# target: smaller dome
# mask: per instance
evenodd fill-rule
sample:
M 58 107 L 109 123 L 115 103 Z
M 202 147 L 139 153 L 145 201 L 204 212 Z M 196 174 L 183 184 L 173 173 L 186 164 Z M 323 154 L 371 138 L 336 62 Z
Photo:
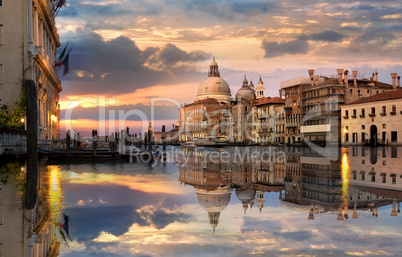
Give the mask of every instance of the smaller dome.
M 240 88 L 236 94 L 236 100 L 240 100 L 243 99 L 251 101 L 256 99 L 256 95 L 253 89 L 252 89 L 248 86 L 242 86 L 242 88 Z
M 251 79 L 250 82 L 249 87 L 252 89 L 254 89 L 254 85 Z
M 250 87 L 248 84 L 248 80 L 246 79 L 246 75 L 244 75 L 243 85 L 237 92 L 235 98 L 236 100 L 240 100 L 243 99 L 251 101 L 256 99 L 256 95 L 255 94 L 254 89 L 250 88 Z M 254 86 L 251 82 L 251 84 L 254 88 Z

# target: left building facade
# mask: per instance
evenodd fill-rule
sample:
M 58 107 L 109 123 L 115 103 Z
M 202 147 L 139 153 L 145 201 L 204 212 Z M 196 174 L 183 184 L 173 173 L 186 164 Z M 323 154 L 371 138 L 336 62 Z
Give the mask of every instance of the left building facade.
M 41 140 L 59 138 L 59 114 L 60 110 L 59 99 L 59 95 L 62 90 L 61 83 L 55 66 L 57 49 L 60 45 L 59 37 L 55 23 L 55 16 L 54 14 L 56 1 L 52 0 L 17 0 L 13 1 L 0 1 L 0 105 L 9 105 L 12 109 L 16 107 L 16 102 L 20 101 L 24 96 L 24 83 L 28 80 L 34 80 L 38 94 L 38 139 Z

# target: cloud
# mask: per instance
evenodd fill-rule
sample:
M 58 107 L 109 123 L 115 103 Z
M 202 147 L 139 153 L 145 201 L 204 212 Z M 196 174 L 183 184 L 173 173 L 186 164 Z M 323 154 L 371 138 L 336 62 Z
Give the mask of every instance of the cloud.
M 189 78 L 201 75 L 196 70 L 193 64 L 199 61 L 203 61 L 210 58 L 210 54 L 199 50 L 189 51 L 185 51 L 170 43 L 162 47 L 150 47 L 140 50 L 134 41 L 124 36 L 120 36 L 110 40 L 103 40 L 99 34 L 95 33 L 85 34 L 85 31 L 80 30 L 76 33 L 81 36 L 69 42 L 73 45 L 73 49 L 70 54 L 70 73 L 66 75 L 63 80 L 70 85 L 64 89 L 69 93 L 73 91 L 75 95 L 95 93 L 102 94 L 108 93 L 119 94 L 133 92 L 137 89 L 150 87 L 159 84 L 179 84 L 183 81 L 188 81 Z M 62 51 L 61 47 L 58 51 Z M 75 83 L 68 83 L 71 81 Z
M 304 34 L 299 37 L 300 40 L 310 40 L 315 41 L 334 42 L 340 42 L 345 36 L 337 32 L 330 30 L 325 30 L 325 31 L 318 33 L 313 33 L 308 35 Z
M 262 47 L 265 51 L 265 55 L 264 56 L 265 58 L 269 58 L 276 57 L 288 54 L 302 54 L 307 53 L 309 49 L 309 45 L 307 41 L 305 40 L 296 40 L 284 42 L 269 41 L 265 39 L 262 42 Z

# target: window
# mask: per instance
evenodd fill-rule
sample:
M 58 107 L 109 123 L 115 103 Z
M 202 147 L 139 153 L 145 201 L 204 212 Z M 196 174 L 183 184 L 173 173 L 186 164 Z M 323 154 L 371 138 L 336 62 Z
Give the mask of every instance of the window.
M 361 129 L 364 130 L 365 129 L 365 125 L 361 125 Z
M 382 126 L 385 130 L 386 127 L 386 124 L 382 124 Z
M 391 142 L 397 142 L 397 131 L 391 131 Z
M 382 179 L 382 183 L 386 183 L 386 175 L 384 172 L 382 175 L 381 173 Z
M 392 105 L 392 110 L 390 114 L 393 115 L 397 114 L 396 113 L 396 105 Z
M 353 109 L 353 113 L 352 118 L 356 118 L 356 109 Z
M 345 110 L 345 114 L 344 118 L 347 118 L 348 116 L 348 110 Z
M 349 133 L 346 133 L 345 136 L 345 141 L 348 142 L 349 142 Z
M 372 107 L 371 109 L 371 113 L 374 114 L 375 114 L 375 107 Z
M 386 106 L 382 106 L 382 112 L 385 113 L 386 111 Z
M 363 143 L 365 140 L 365 132 L 362 132 L 361 135 L 361 139 Z
M 2 0 L 0 0 L 0 7 L 3 6 Z
M 365 115 L 365 110 L 363 107 L 361 110 L 361 117 L 364 117 Z

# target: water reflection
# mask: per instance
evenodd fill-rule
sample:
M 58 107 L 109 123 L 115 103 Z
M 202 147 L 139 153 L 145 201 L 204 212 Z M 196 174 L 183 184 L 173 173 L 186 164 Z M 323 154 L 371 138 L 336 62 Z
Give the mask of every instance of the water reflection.
M 1 174 L 0 207 L 4 222 L 0 227 L 0 245 L 9 256 L 44 256 L 48 253 L 65 257 L 86 256 L 216 256 L 331 256 L 349 256 L 392 255 L 401 256 L 402 252 L 396 247 L 401 239 L 400 205 L 402 194 L 401 148 L 380 148 L 374 149 L 357 147 L 339 150 L 340 159 L 336 161 L 323 157 L 306 148 L 267 147 L 234 148 L 228 147 L 220 149 L 194 148 L 173 148 L 169 163 L 150 166 L 146 163 L 110 162 L 100 163 L 71 162 L 42 166 L 38 191 L 38 201 L 34 210 L 25 210 L 22 204 L 24 176 L 23 164 Z M 65 221 L 64 214 L 70 218 L 69 224 Z M 23 237 L 24 245 L 18 244 Z
M 334 161 L 319 155 L 310 149 L 304 148 L 273 148 L 199 149 L 183 149 L 179 163 L 179 180 L 182 184 L 193 186 L 197 193 L 199 203 L 208 214 L 209 220 L 214 232 L 218 224 L 220 214 L 230 202 L 231 192 L 235 190 L 235 195 L 239 202 L 238 206 L 243 208 L 245 216 L 253 206 L 256 200 L 260 213 L 265 203 L 265 193 L 278 192 L 282 207 L 302 212 L 308 212 L 307 219 L 312 220 L 321 215 L 333 215 L 336 220 L 341 221 L 349 219 L 349 213 L 353 213 L 351 218 L 356 219 L 360 216 L 369 213 L 377 219 L 379 215 L 378 208 L 392 205 L 391 216 L 397 216 L 402 198 L 402 159 L 397 158 L 398 148 L 365 148 L 357 147 L 340 149 L 340 160 Z
M 61 200 L 60 182 L 57 180 L 58 176 L 58 169 L 42 165 L 39 173 L 38 194 L 38 198 L 33 209 L 25 209 L 24 204 L 25 176 L 25 164 L 22 162 L 15 161 L 0 164 L 0 171 L 1 180 L 0 187 L 0 226 L 0 250 L 1 256 L 58 256 L 60 244 L 58 241 L 56 223 L 59 222 L 59 215 Z

